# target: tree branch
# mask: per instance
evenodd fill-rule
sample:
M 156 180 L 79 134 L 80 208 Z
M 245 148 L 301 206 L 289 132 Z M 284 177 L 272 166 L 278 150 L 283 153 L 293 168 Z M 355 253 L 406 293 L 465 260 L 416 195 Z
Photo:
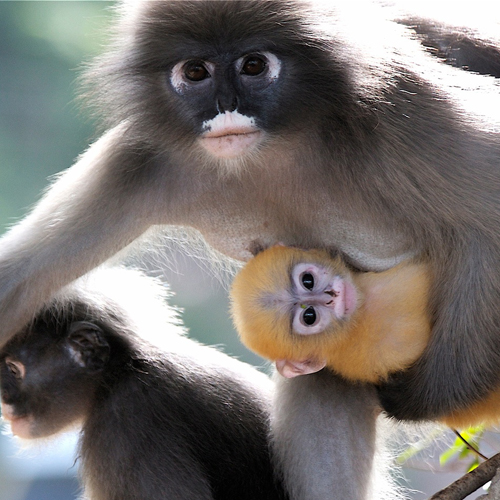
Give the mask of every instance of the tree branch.
M 466 474 L 449 486 L 433 495 L 429 500 L 462 500 L 488 482 L 492 480 L 500 466 L 500 452 L 484 462 L 472 471 Z

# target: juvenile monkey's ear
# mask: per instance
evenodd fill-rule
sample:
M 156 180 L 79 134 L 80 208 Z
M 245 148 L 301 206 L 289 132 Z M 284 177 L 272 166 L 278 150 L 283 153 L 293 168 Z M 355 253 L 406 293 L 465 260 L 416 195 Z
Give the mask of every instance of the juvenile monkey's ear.
M 96 373 L 102 370 L 109 360 L 110 348 L 108 343 L 105 338 L 102 330 L 95 324 L 84 321 L 72 323 L 69 328 L 68 341 L 68 347 L 71 353 L 72 358 L 81 366 L 87 369 L 88 373 Z

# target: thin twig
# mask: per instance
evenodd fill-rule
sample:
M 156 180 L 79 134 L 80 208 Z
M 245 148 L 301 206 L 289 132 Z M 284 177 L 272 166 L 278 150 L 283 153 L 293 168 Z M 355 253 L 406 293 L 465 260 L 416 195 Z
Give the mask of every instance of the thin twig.
M 460 432 L 455 429 L 452 429 L 453 431 L 458 437 L 467 447 L 470 450 L 474 453 L 485 460 L 488 460 L 489 458 L 483 454 L 465 439 L 460 433 Z

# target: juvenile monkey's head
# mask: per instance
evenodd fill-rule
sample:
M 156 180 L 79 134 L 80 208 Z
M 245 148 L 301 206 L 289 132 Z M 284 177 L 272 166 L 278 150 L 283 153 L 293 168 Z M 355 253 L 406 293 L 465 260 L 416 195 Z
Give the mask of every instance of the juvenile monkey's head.
M 127 362 L 130 342 L 126 322 L 126 312 L 110 293 L 100 289 L 101 283 L 109 280 L 108 289 L 115 287 L 124 289 L 128 279 L 119 281 L 120 272 L 111 269 L 97 273 L 91 273 L 59 291 L 53 299 L 37 313 L 31 322 L 0 349 L 0 387 L 3 419 L 8 422 L 14 435 L 26 439 L 44 438 L 84 422 L 86 417 L 92 412 L 96 391 L 103 381 L 109 386 L 109 373 L 118 366 L 122 367 Z
M 85 317 L 82 307 L 80 316 L 76 311 L 80 308 L 75 303 L 72 313 L 69 309 L 64 312 L 50 308 L 40 313 L 32 324 L 9 341 L 0 352 L 0 382 L 3 419 L 10 423 L 13 434 L 24 439 L 43 438 L 59 432 L 83 419 L 89 410 L 92 397 L 103 370 L 109 358 L 110 346 L 106 340 L 104 331 L 95 323 L 87 321 L 78 321 L 78 316 Z
M 74 425 L 85 425 L 86 419 L 99 413 L 98 407 L 103 397 L 113 389 L 115 383 L 122 384 L 128 375 L 136 373 L 135 358 L 145 359 L 151 355 L 153 345 L 166 345 L 173 349 L 184 330 L 178 322 L 177 315 L 165 302 L 167 291 L 160 282 L 132 269 L 100 267 L 96 272 L 89 273 L 61 289 L 33 318 L 31 322 L 0 349 L 0 388 L 3 419 L 10 423 L 13 434 L 26 439 L 32 439 L 48 437 Z
M 323 359 L 325 343 L 331 347 L 335 342 L 335 338 L 341 338 L 358 305 L 361 296 L 353 283 L 351 273 L 339 257 L 332 258 L 325 250 L 305 250 L 280 246 L 274 246 L 262 252 L 249 262 L 235 278 L 231 293 L 233 319 L 243 343 L 259 354 L 271 360 L 286 359 L 290 360 Z

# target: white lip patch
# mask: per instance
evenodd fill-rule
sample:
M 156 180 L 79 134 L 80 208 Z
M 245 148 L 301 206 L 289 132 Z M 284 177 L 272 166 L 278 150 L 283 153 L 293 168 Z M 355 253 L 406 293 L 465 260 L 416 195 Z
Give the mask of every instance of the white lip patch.
M 226 111 L 215 116 L 213 119 L 203 122 L 202 126 L 205 131 L 202 137 L 218 137 L 226 135 L 246 133 L 254 131 L 257 129 L 254 119 L 241 114 L 237 111 L 228 112 Z
M 227 112 L 216 115 L 213 119 L 206 121 L 202 124 L 204 131 L 200 139 L 200 143 L 208 152 L 217 157 L 224 158 L 233 158 L 241 155 L 258 143 L 261 136 L 262 135 L 253 118 L 241 114 L 237 111 Z

